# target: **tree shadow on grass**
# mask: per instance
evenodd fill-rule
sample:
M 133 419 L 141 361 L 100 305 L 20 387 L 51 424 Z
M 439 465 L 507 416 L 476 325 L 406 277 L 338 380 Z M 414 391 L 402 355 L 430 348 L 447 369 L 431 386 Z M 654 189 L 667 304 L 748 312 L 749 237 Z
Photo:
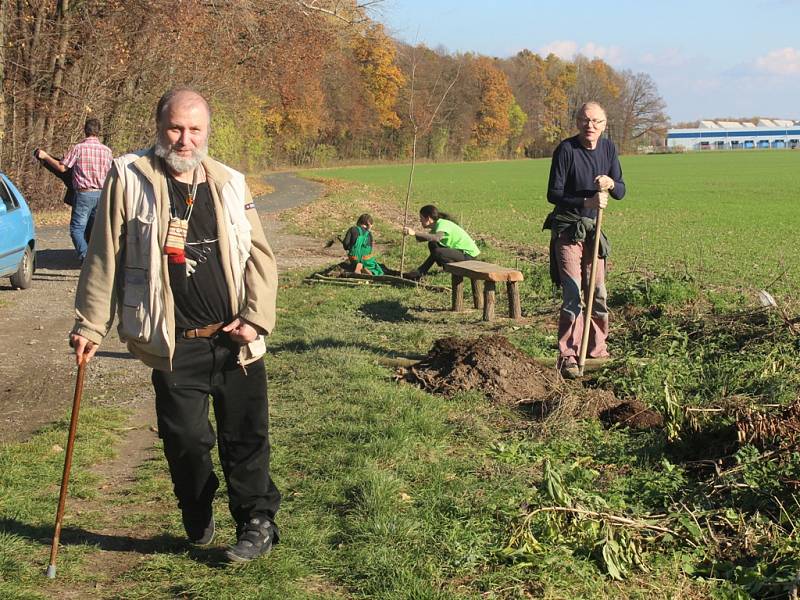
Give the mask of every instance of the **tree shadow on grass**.
M 391 358 L 421 358 L 423 357 L 414 353 L 402 352 L 363 342 L 355 339 L 351 340 L 344 340 L 332 338 L 322 338 L 311 341 L 299 340 L 293 340 L 280 344 L 268 346 L 268 351 L 272 353 L 285 352 L 290 352 L 300 354 L 320 349 L 358 348 L 376 355 L 380 357 Z
M 340 519 L 341 528 L 331 533 L 328 539 L 328 543 L 333 547 L 339 547 L 353 542 L 353 537 L 349 531 L 347 531 L 349 522 L 347 517 L 355 512 L 365 504 L 365 499 L 363 486 L 357 485 L 349 485 L 343 491 L 343 498 L 326 503 L 326 508 L 336 519 Z
M 399 322 L 409 322 L 417 320 L 409 314 L 408 307 L 395 300 L 382 300 L 363 304 L 359 310 L 368 317 L 374 320 L 394 323 Z
M 168 553 L 175 554 L 183 554 L 187 552 L 192 559 L 214 568 L 228 565 L 223 547 L 201 548 L 193 547 L 185 538 L 167 534 L 163 534 L 148 538 L 136 538 L 125 535 L 112 535 L 94 532 L 75 527 L 65 527 L 61 529 L 60 546 L 82 545 L 95 547 L 100 550 L 114 552 L 129 552 L 147 555 Z M 49 547 L 52 543 L 54 529 L 53 525 L 34 525 L 10 518 L 0 518 L 0 532 L 12 534 Z

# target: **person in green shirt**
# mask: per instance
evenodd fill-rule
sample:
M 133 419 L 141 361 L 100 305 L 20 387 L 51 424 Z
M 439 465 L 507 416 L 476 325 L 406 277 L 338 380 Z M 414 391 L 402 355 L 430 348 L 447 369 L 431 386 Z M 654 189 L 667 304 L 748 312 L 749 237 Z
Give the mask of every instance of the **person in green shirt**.
M 373 252 L 373 239 L 371 231 L 373 226 L 373 218 L 366 213 L 359 216 L 356 225 L 349 229 L 342 240 L 342 245 L 348 253 L 348 259 L 355 272 L 379 276 L 384 274 L 383 268 L 377 261 Z
M 442 266 L 447 263 L 464 261 L 473 259 L 479 255 L 480 251 L 471 237 L 445 213 L 441 212 L 433 205 L 425 205 L 420 210 L 420 225 L 430 232 L 417 231 L 409 227 L 404 227 L 403 231 L 404 235 L 411 235 L 421 242 L 427 242 L 430 254 L 420 267 L 405 274 L 404 277 L 410 279 L 418 279 L 427 274 L 434 263 Z

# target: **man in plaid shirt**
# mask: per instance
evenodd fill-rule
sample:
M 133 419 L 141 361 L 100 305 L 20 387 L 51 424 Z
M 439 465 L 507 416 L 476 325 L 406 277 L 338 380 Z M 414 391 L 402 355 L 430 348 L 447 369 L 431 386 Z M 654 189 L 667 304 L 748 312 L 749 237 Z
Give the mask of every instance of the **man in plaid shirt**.
M 47 163 L 56 170 L 63 173 L 72 168 L 72 181 L 75 194 L 70 223 L 70 234 L 79 259 L 83 263 L 87 250 L 87 243 L 101 191 L 113 157 L 110 149 L 99 141 L 101 126 L 99 119 L 91 118 L 86 120 L 84 130 L 86 137 L 83 141 L 73 146 L 64 158 L 59 161 L 42 150 L 36 150 L 36 158 Z

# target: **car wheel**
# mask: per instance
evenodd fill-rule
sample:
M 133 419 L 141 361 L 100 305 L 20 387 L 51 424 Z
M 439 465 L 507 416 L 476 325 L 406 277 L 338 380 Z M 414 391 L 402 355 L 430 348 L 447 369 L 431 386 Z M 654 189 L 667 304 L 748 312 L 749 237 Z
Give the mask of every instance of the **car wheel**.
M 26 289 L 30 287 L 32 283 L 34 267 L 34 257 L 32 249 L 29 247 L 26 248 L 18 269 L 16 273 L 10 276 L 10 281 L 13 287 L 22 289 Z

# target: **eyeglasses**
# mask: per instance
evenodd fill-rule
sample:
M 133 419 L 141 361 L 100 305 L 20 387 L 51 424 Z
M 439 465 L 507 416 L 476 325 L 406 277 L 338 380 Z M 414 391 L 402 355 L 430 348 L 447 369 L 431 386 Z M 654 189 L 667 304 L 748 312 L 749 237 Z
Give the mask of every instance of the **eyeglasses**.
M 596 119 L 582 118 L 578 118 L 578 124 L 585 126 L 590 124 L 590 123 L 596 127 L 603 125 L 607 121 L 604 119 Z

